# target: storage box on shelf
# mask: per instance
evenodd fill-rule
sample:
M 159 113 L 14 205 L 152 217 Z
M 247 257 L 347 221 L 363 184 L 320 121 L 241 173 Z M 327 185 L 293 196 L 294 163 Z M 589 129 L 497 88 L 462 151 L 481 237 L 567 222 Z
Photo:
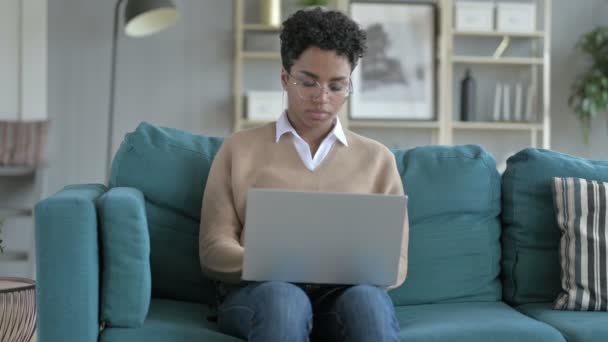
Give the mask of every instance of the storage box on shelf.
M 489 32 L 493 31 L 494 17 L 494 3 L 465 1 L 458 1 L 455 5 L 455 27 L 459 30 L 463 30 L 485 32 Z

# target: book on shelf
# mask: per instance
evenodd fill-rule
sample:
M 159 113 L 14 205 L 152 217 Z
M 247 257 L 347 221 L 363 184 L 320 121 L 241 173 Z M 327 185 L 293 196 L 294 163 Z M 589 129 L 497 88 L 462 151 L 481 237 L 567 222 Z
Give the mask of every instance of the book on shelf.
M 510 85 L 504 83 L 503 87 L 502 112 L 502 117 L 501 115 L 502 120 L 506 122 L 511 121 L 511 100 Z
M 536 119 L 535 115 L 536 107 L 536 87 L 531 84 L 528 86 L 527 93 L 526 109 L 525 114 L 525 120 L 529 122 L 534 122 Z
M 501 106 L 502 108 L 501 102 L 503 94 L 503 87 L 502 83 L 498 83 L 496 84 L 494 101 L 493 116 L 493 121 L 500 121 L 501 117 Z
M 514 114 L 514 120 L 518 122 L 522 122 L 522 110 L 523 92 L 522 85 L 518 82 L 515 86 L 515 93 Z

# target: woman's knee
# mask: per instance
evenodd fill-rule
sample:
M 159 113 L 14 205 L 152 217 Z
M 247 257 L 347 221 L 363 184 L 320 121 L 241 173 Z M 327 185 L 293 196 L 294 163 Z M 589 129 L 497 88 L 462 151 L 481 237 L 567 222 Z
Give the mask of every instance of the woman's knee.
M 224 332 L 242 338 L 257 341 L 273 341 L 278 340 L 305 341 L 312 327 L 312 310 L 310 301 L 304 291 L 292 284 L 281 282 L 264 282 L 250 285 L 229 296 L 219 309 L 218 322 L 220 329 Z
M 390 298 L 383 289 L 366 285 L 358 285 L 348 289 L 338 298 L 335 306 L 337 315 L 341 328 L 341 335 L 345 340 L 352 341 L 398 341 L 399 324 L 395 316 L 394 307 Z
M 281 321 L 299 321 L 303 320 L 308 321 L 312 318 L 312 306 L 308 297 L 302 289 L 292 284 L 284 282 L 273 281 L 263 283 L 259 285 L 252 291 L 251 295 L 255 297 L 256 307 L 258 313 L 265 318 L 277 319 Z M 285 322 L 286 323 L 296 323 L 294 322 Z
M 345 319 L 355 318 L 365 316 L 377 316 L 378 318 L 385 319 L 394 315 L 394 308 L 391 300 L 387 293 L 382 289 L 374 286 L 366 285 L 358 285 L 346 289 L 342 295 L 337 299 L 336 308 L 339 315 Z

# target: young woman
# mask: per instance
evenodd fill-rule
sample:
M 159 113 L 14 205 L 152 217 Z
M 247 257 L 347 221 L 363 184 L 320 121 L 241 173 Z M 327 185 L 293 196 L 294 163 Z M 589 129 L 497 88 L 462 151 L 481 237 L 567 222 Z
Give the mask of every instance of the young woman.
M 221 302 L 218 309 L 218 323 L 221 330 L 228 334 L 252 341 L 307 341 L 311 333 L 314 340 L 341 341 L 398 341 L 399 328 L 392 302 L 385 289 L 367 285 L 344 286 L 295 284 L 280 282 L 242 283 L 241 276 L 244 249 L 242 240 L 247 191 L 251 187 L 295 189 L 313 191 L 390 194 L 403 194 L 403 185 L 392 153 L 379 143 L 344 129 L 336 115 L 352 91 L 351 74 L 365 50 L 366 35 L 356 23 L 341 12 L 318 9 L 298 11 L 284 22 L 280 37 L 282 62 L 281 83 L 288 97 L 287 109 L 277 121 L 262 127 L 238 132 L 225 140 L 212 165 L 203 199 L 199 251 L 203 272 L 220 282 Z M 408 222 L 405 218 L 398 282 L 391 287 L 400 286 L 405 279 L 407 266 Z

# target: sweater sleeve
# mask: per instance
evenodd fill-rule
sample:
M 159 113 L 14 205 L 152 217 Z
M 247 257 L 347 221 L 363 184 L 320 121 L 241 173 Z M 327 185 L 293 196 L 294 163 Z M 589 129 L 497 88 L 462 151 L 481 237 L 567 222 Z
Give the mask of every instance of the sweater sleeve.
M 202 203 L 199 242 L 199 254 L 202 271 L 210 277 L 228 283 L 240 283 L 244 250 L 240 242 L 242 227 L 236 212 L 232 189 L 232 154 L 230 140 L 228 137 L 220 148 L 212 164 L 205 189 Z
M 396 165 L 396 161 L 393 154 L 389 152 L 386 163 L 383 172 L 386 176 L 384 184 L 384 193 L 394 195 L 404 195 L 404 187 Z M 406 278 L 408 266 L 408 255 L 409 233 L 409 220 L 407 211 L 406 209 L 403 227 L 403 233 L 402 237 L 400 258 L 398 276 L 396 284 L 392 285 L 387 288 L 389 290 L 396 288 L 402 285 Z

